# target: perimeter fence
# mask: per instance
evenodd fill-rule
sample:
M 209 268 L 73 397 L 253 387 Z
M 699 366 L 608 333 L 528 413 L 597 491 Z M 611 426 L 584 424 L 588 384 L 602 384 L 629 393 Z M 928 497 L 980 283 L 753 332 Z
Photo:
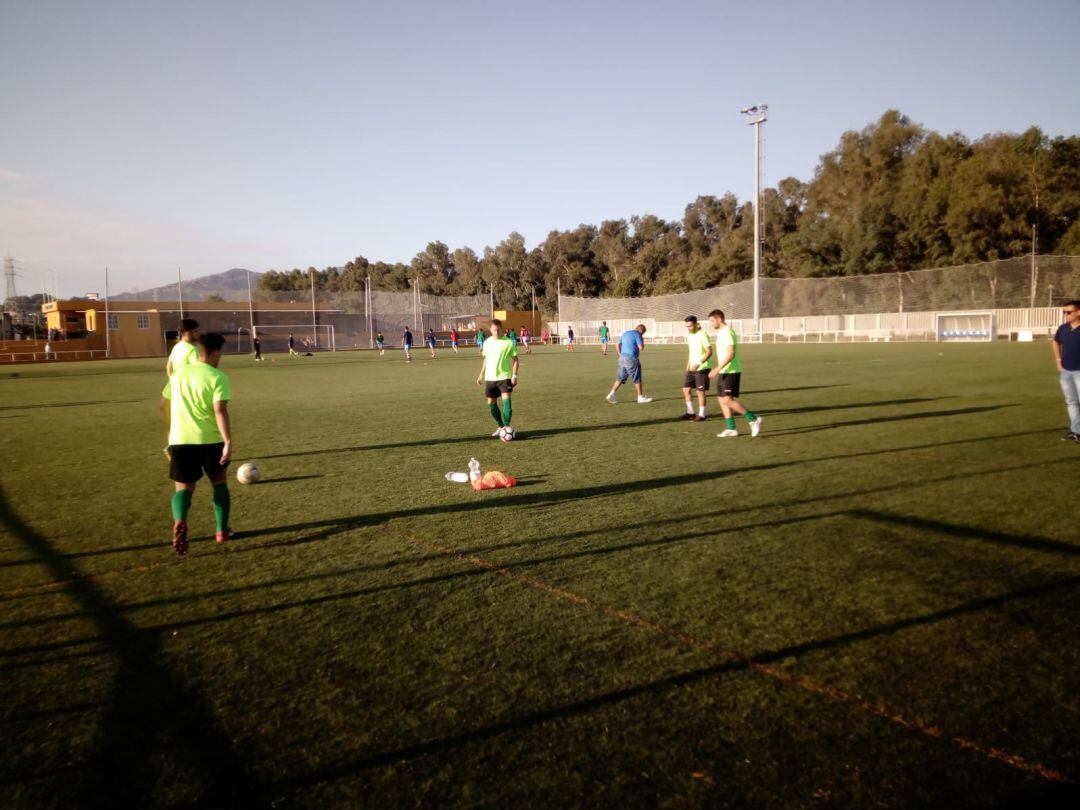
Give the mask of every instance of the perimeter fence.
M 937 312 L 993 311 L 997 314 L 1000 334 L 1031 329 L 1041 333 L 1061 320 L 1053 308 L 1056 302 L 1080 296 L 1080 256 L 1030 256 L 950 267 L 870 276 L 814 278 L 761 278 L 761 327 L 758 335 L 753 319 L 753 282 L 749 280 L 693 292 L 637 298 L 585 298 L 559 295 L 555 332 L 563 335 L 570 326 L 578 337 L 593 340 L 602 321 L 616 332 L 644 322 L 653 338 L 682 339 L 684 316 L 693 314 L 702 319 L 712 308 L 724 310 L 727 320 L 751 339 L 774 340 L 809 334 L 832 340 L 867 338 L 934 339 Z
M 241 300 L 221 300 L 224 296 L 215 293 L 208 300 L 144 301 L 118 300 L 110 303 L 113 322 L 122 315 L 154 313 L 161 330 L 139 354 L 165 353 L 176 338 L 181 317 L 197 320 L 201 331 L 221 333 L 226 339 L 226 353 L 244 353 L 253 351 L 253 335 L 258 335 L 263 352 L 282 352 L 288 349 L 290 335 L 297 351 L 321 351 L 371 347 L 375 334 L 382 332 L 387 346 L 400 346 L 407 326 L 414 332 L 416 344 L 422 342 L 422 334 L 430 329 L 442 334 L 454 328 L 466 335 L 488 322 L 491 302 L 489 295 L 437 296 L 412 291 L 398 292 L 383 291 L 335 292 L 315 290 L 314 295 L 300 291 L 270 291 L 253 290 Z M 104 301 L 94 303 L 97 308 L 104 309 Z

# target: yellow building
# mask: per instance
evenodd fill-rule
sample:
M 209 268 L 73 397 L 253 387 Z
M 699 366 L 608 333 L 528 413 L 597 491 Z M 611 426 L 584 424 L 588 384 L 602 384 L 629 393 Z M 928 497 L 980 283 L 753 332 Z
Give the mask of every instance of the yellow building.
M 538 337 L 545 323 L 543 315 L 539 310 L 531 311 L 518 311 L 494 310 L 493 318 L 502 321 L 504 331 L 514 330 L 520 335 L 522 326 L 527 327 L 532 335 Z
M 109 301 L 107 314 L 104 300 L 55 300 L 41 305 L 50 336 L 54 337 L 54 349 L 62 350 L 66 342 L 85 340 L 88 348 L 108 350 L 111 358 L 165 357 L 177 339 L 181 314 L 198 321 L 202 332 L 219 332 L 227 338 L 226 352 L 250 351 L 250 328 L 253 322 L 257 329 L 277 330 L 272 334 L 283 335 L 292 326 L 300 337 L 312 317 L 311 305 L 305 301 L 262 303 L 251 309 L 248 301 L 190 301 L 182 307 L 179 301 Z M 317 309 L 319 324 L 339 323 L 340 333 L 344 333 L 343 315 L 337 310 Z M 355 320 L 362 320 L 364 316 L 348 316 Z M 108 339 L 106 343 L 106 316 Z

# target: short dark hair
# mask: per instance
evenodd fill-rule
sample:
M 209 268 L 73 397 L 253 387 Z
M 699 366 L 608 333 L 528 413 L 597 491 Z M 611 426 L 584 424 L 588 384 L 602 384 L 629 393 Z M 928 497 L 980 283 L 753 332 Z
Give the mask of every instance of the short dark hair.
M 208 356 L 215 351 L 220 351 L 225 344 L 225 339 L 221 334 L 212 332 L 201 334 L 196 343 L 202 348 L 200 353 L 204 356 Z
M 193 331 L 198 329 L 199 325 L 197 321 L 193 319 L 189 319 L 185 318 L 180 321 L 180 328 L 179 330 L 181 334 L 187 332 Z
M 641 333 L 644 333 L 646 330 L 646 326 L 643 324 L 639 324 L 635 329 Z
M 501 320 L 499 319 L 491 319 L 490 324 L 490 325 L 495 326 L 499 326 L 501 327 L 503 325 Z
M 1065 302 L 1064 306 L 1074 307 L 1072 308 L 1080 309 L 1080 300 L 1071 300 L 1066 302 Z
M 719 309 L 715 309 L 709 312 L 709 317 L 717 317 L 721 319 L 721 320 L 725 320 L 725 316 L 723 311 Z
M 692 323 L 696 324 L 698 321 L 697 317 L 693 315 L 689 315 L 684 318 L 684 322 L 688 323 Z

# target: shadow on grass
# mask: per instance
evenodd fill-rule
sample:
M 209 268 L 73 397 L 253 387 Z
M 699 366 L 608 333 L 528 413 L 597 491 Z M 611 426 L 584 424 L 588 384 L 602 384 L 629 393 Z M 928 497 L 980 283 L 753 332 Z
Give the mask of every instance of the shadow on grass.
M 988 413 L 1010 407 L 1015 407 L 1014 403 L 1001 405 L 976 406 L 947 410 L 917 412 L 898 415 L 856 420 L 844 420 L 832 422 L 826 424 L 803 427 L 798 427 L 767 431 L 768 435 L 780 435 L 787 436 L 848 427 L 921 420 L 936 418 L 950 418 L 960 416 Z
M 668 691 L 750 668 L 754 665 L 771 665 L 809 653 L 847 647 L 862 641 L 954 618 L 958 616 L 997 608 L 1016 600 L 1042 598 L 1063 590 L 1070 590 L 1080 583 L 1080 577 L 1071 577 L 965 603 L 955 607 L 839 635 L 788 646 L 749 657 L 718 651 L 713 653 L 726 660 L 717 665 L 693 670 L 628 688 L 611 691 L 579 701 L 537 711 L 470 730 L 437 738 L 390 750 L 370 753 L 350 762 L 262 785 L 261 790 L 298 789 L 325 781 L 344 778 L 365 771 L 448 751 L 470 743 L 530 729 L 543 724 L 585 715 L 602 708 L 637 698 L 658 696 Z
M 487 433 L 464 436 L 426 439 L 401 442 L 299 451 L 259 456 L 263 459 L 272 459 L 343 453 L 347 453 L 418 447 L 429 447 L 437 445 L 449 445 L 484 441 L 491 438 Z M 560 428 L 522 430 L 518 440 L 532 440 L 556 435 L 659 425 L 679 421 L 674 417 L 666 417 L 630 422 L 607 423 L 596 425 L 577 425 Z
M 763 528 L 790 526 L 822 520 L 841 518 L 862 519 L 866 517 L 862 510 L 843 510 L 779 520 L 770 520 L 730 527 L 689 533 L 659 539 L 638 541 L 500 563 L 499 567 L 511 571 L 581 559 L 595 559 L 608 555 L 651 548 L 658 548 L 690 541 L 708 539 Z M 352 599 L 375 594 L 436 584 L 454 580 L 493 574 L 488 568 L 469 568 L 464 570 L 407 581 L 374 586 L 253 608 L 237 610 L 158 626 L 161 631 L 206 625 L 253 615 L 260 615 L 296 608 L 304 608 L 327 602 Z M 155 607 L 248 591 L 258 591 L 267 588 L 266 583 L 173 599 L 165 599 L 132 605 L 132 609 Z M 999 600 L 1041 595 L 1043 588 L 1058 589 L 1063 583 L 1073 585 L 1080 583 L 1080 577 L 1075 577 L 1047 586 L 1039 586 L 1014 592 L 1003 597 L 994 597 L 969 603 L 979 609 L 992 606 Z M 342 571 L 278 581 L 273 584 L 293 584 L 343 576 L 361 572 L 362 568 L 355 571 Z M 890 631 L 926 623 L 921 619 L 903 621 L 887 626 Z M 956 609 L 930 614 L 931 619 L 949 618 L 957 612 L 970 612 L 969 608 Z M 1030 548 L 1029 541 L 1042 539 L 1006 534 L 1020 547 Z M 452 560 L 448 555 L 432 555 L 436 559 Z M 869 637 L 868 631 L 860 631 L 858 638 Z M 973 538 L 981 539 L 976 530 L 971 529 Z M 1076 554 L 1080 551 L 1074 548 L 1067 553 Z
M 357 516 L 243 531 L 223 552 L 233 554 L 306 544 L 396 518 L 496 507 L 502 505 L 522 505 L 519 501 L 506 502 L 510 489 L 500 498 L 497 494 L 494 500 L 454 504 L 388 513 L 376 513 L 369 517 Z M 979 471 L 907 481 L 856 490 L 850 489 L 836 494 L 774 502 L 772 506 L 794 506 L 861 495 L 875 494 L 982 475 L 989 475 L 1026 469 L 1031 464 L 1019 464 Z M 1057 429 L 1042 429 L 914 445 L 838 454 L 811 459 L 800 459 L 790 463 L 806 464 L 898 453 L 1053 433 Z M 666 479 L 650 479 L 644 482 L 629 482 L 611 487 L 605 493 L 597 493 L 593 488 L 542 493 L 548 497 L 524 505 L 546 506 L 601 494 L 620 494 L 671 485 Z M 154 543 L 60 555 L 65 559 L 72 559 L 168 547 L 166 542 Z M 564 540 L 596 534 L 593 529 L 544 538 L 477 548 L 477 552 L 509 548 L 553 540 Z M 255 537 L 303 531 L 316 530 L 312 533 L 284 540 L 248 544 L 242 542 Z M 665 523 L 685 521 L 684 517 L 669 519 L 654 519 L 636 524 L 621 524 L 620 529 L 649 528 Z M 772 469 L 790 462 L 752 466 L 717 472 L 713 476 Z M 750 510 L 737 509 L 716 511 L 696 516 L 703 517 L 730 515 Z M 0 564 L 0 567 L 37 564 L 33 559 Z M 32 596 L 36 594 L 0 595 L 0 602 Z M 189 554 L 189 559 L 198 559 L 208 553 Z M 1072 463 L 1069 458 L 1048 463 Z M 683 483 L 686 476 L 676 476 L 677 483 Z M 536 484 L 544 479 L 535 476 Z
M 926 398 L 912 398 L 855 403 L 843 403 L 784 409 L 771 409 L 766 412 L 771 416 L 780 415 L 791 415 L 807 413 L 826 412 L 866 408 L 921 404 L 948 399 L 953 397 L 930 397 Z
M 16 724 L 36 721 L 69 715 L 86 713 L 99 710 L 105 707 L 102 703 L 83 703 L 74 705 L 47 710 L 27 712 L 13 715 L 0 719 L 0 725 Z
M 111 601 L 92 581 L 78 577 L 78 571 L 55 549 L 50 541 L 21 520 L 10 506 L 4 493 L 0 490 L 0 524 L 27 547 L 57 579 L 75 576 L 64 584 L 64 591 L 96 624 L 101 638 L 118 664 L 112 691 L 96 737 L 91 768 L 79 788 L 80 804 L 97 805 L 105 799 L 112 806 L 149 806 L 158 794 L 160 775 L 155 761 L 163 755 L 182 764 L 195 784 L 202 784 L 202 797 L 213 804 L 241 804 L 254 787 L 227 735 L 217 726 L 210 705 L 162 663 L 165 656 L 157 633 L 139 629 L 124 618 L 122 608 Z
M 854 421 L 840 421 L 818 426 L 801 427 L 767 431 L 769 435 L 789 435 L 850 426 L 920 419 L 950 417 L 992 412 L 1013 405 L 993 405 L 906 414 L 896 416 Z M 440 445 L 448 445 L 482 441 L 487 435 L 464 436 L 416 440 L 411 441 L 300 451 L 263 455 L 262 459 L 274 459 L 342 453 L 348 453 Z M 610 422 L 592 425 L 576 425 L 557 428 L 540 428 L 522 431 L 520 438 L 524 440 L 535 440 L 559 435 L 662 425 L 680 423 L 679 414 L 671 416 L 628 422 Z M 887 401 L 825 408 L 819 410 L 829 411 L 844 408 L 885 406 L 934 401 L 933 399 Z M 807 408 L 804 412 L 811 412 L 814 408 Z
M 836 518 L 850 518 L 866 520 L 894 519 L 890 516 L 859 509 L 850 509 L 779 519 L 773 519 L 709 529 L 656 539 L 636 541 L 498 563 L 502 569 L 515 570 L 579 559 L 595 559 L 607 555 L 650 548 L 658 548 L 695 540 L 704 540 L 765 528 L 783 527 Z M 492 574 L 488 568 L 469 568 L 462 570 L 416 579 L 337 592 L 291 601 L 279 601 L 269 605 L 216 613 L 211 616 L 158 625 L 152 628 L 159 631 L 182 629 L 339 601 L 473 577 Z M 134 603 L 126 606 L 126 610 L 141 610 L 265 590 L 269 588 L 307 583 L 382 571 L 400 565 L 450 558 L 444 554 L 434 554 L 378 566 L 368 565 L 200 593 Z M 928 530 L 943 531 L 940 527 L 946 526 L 949 533 L 980 540 L 989 539 L 1022 548 L 1076 555 L 1080 549 L 1056 541 L 1022 535 L 1012 535 L 926 521 Z M 96 637 L 19 648 L 4 654 L 22 654 L 51 651 L 76 644 L 94 644 Z M 79 618 L 80 613 L 38 620 L 22 620 L 2 625 L 4 629 Z M 488 552 L 498 549 L 533 545 L 537 540 L 457 551 L 464 555 Z M 1027 596 L 1029 590 L 1015 592 Z
M 128 399 L 122 400 L 83 401 L 75 402 L 49 403 L 38 403 L 26 405 L 20 405 L 0 406 L 0 411 L 21 410 L 51 408 L 79 407 L 86 406 L 103 405 L 126 404 L 144 402 L 150 401 L 145 399 Z
M 1014 534 L 917 517 L 894 515 L 872 510 L 857 509 L 851 511 L 851 515 L 870 521 L 914 529 L 920 532 L 928 532 L 953 537 L 994 543 L 1031 550 L 1076 556 L 1080 556 L 1080 545 L 1031 535 Z
M 99 649 L 67 654 L 27 661 L 22 661 L 0 665 L 0 672 L 6 672 L 32 668 L 37 669 L 48 666 L 66 664 L 72 661 L 90 658 L 100 658 L 108 655 L 108 651 Z
M 795 386 L 782 388 L 768 389 L 755 389 L 747 388 L 745 394 L 747 397 L 764 394 L 777 393 L 786 393 L 800 391 L 816 390 L 848 387 L 849 384 L 843 383 L 836 384 L 801 386 Z
M 277 477 L 260 480 L 256 485 L 261 487 L 267 485 L 279 484 L 304 480 L 320 478 L 325 476 L 322 474 L 310 474 L 308 475 L 301 475 L 282 477 Z

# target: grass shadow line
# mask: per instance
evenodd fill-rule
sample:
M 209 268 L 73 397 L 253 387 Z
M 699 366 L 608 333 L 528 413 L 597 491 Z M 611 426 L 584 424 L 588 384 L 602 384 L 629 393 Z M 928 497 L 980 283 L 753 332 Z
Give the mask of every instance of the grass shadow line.
M 913 529 L 923 533 L 927 532 L 957 538 L 991 542 L 1016 548 L 1074 556 L 1080 556 L 1080 545 L 1027 534 L 1016 534 L 944 522 L 926 518 L 895 515 L 874 510 L 854 509 L 852 515 L 874 522 Z
M 837 421 L 825 424 L 802 427 L 784 428 L 777 430 L 769 430 L 769 435 L 789 436 L 840 428 L 938 418 L 945 418 L 988 413 L 1011 407 L 1017 407 L 1014 403 L 999 405 L 974 406 L 949 410 L 928 411 L 902 414 L 891 416 L 868 419 Z
M 0 489 L 0 525 L 23 543 L 57 578 L 71 576 L 63 590 L 97 625 L 101 638 L 118 664 L 113 688 L 94 745 L 92 766 L 79 791 L 80 801 L 92 806 L 107 796 L 113 806 L 149 806 L 160 786 L 153 758 L 161 751 L 163 732 L 170 755 L 185 760 L 202 781 L 203 795 L 220 804 L 232 804 L 249 795 L 254 785 L 227 735 L 219 728 L 206 701 L 166 667 L 159 635 L 136 627 L 93 581 L 78 576 L 79 572 L 53 546 L 51 542 L 20 519 Z
M 279 780 L 259 786 L 263 790 L 291 790 L 348 777 L 369 770 L 397 764 L 509 733 L 524 731 L 540 725 L 585 715 L 602 708 L 640 697 L 660 694 L 716 677 L 746 670 L 755 665 L 771 665 L 808 653 L 850 646 L 861 641 L 953 618 L 960 615 L 996 608 L 1015 600 L 1037 598 L 1075 587 L 1080 581 L 1080 577 L 1071 577 L 961 604 L 951 608 L 847 633 L 793 645 L 746 657 L 733 653 L 715 652 L 727 659 L 716 665 L 692 670 L 631 687 L 611 691 L 582 700 L 532 712 L 474 729 L 390 750 L 369 754 L 350 762 Z
M 125 400 L 112 400 L 84 401 L 53 403 L 39 403 L 27 405 L 20 405 L 0 406 L 0 411 L 40 409 L 53 408 L 77 407 L 99 405 L 127 404 L 145 402 L 150 401 L 146 399 L 127 399 Z

